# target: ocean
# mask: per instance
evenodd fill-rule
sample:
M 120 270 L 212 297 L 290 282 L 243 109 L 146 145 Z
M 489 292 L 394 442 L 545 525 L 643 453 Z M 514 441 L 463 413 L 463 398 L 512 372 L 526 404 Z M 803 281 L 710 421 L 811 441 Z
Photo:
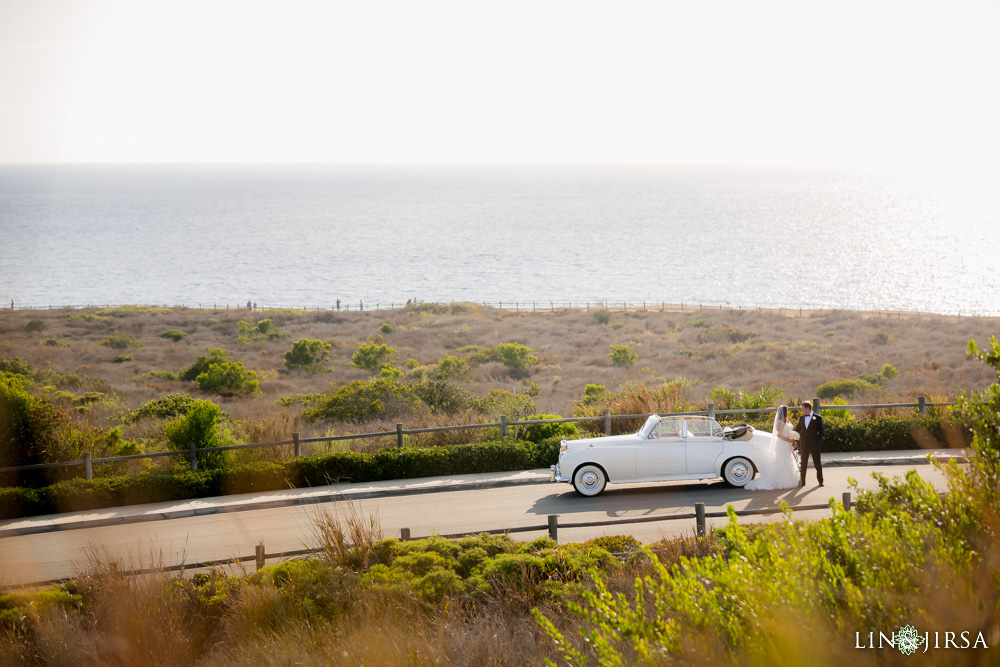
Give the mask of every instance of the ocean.
M 0 299 L 24 307 L 136 304 L 232 306 L 252 301 L 264 307 L 343 307 L 385 308 L 408 300 L 549 305 L 672 303 L 761 307 L 913 310 L 950 314 L 1000 314 L 1000 286 L 995 257 L 1000 241 L 996 203 L 973 193 L 864 172 L 740 167 L 461 167 L 293 165 L 0 165 Z

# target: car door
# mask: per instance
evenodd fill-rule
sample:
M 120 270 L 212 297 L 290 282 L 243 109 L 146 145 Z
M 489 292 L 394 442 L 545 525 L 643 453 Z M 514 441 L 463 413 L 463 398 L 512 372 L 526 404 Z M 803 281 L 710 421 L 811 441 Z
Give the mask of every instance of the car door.
M 682 420 L 665 420 L 660 422 L 647 439 L 636 447 L 636 478 L 640 481 L 651 481 L 674 475 L 682 475 L 686 472 L 685 449 L 685 439 L 682 434 Z
M 684 429 L 686 446 L 685 451 L 687 473 L 693 474 L 714 476 L 716 460 L 723 451 L 724 445 L 721 429 L 713 429 L 714 420 L 685 420 Z

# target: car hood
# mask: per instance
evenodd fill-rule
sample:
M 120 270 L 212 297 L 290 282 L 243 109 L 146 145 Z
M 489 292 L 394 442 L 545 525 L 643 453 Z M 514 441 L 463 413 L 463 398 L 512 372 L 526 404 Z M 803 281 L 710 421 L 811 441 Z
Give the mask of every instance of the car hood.
M 626 444 L 635 444 L 644 440 L 635 434 L 625 434 L 621 435 L 594 438 L 590 438 L 573 440 L 564 440 L 568 449 L 576 449 L 601 446 L 610 446 Z

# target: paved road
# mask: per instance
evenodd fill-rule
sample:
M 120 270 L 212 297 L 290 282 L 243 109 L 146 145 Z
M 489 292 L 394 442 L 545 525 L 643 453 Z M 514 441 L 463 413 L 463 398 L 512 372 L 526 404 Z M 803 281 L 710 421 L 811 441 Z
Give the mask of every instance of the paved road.
M 890 476 L 904 474 L 906 466 L 827 467 L 825 488 L 816 486 L 813 475 L 806 487 L 792 490 L 751 492 L 726 486 L 721 482 L 675 483 L 611 486 L 595 499 L 578 496 L 568 484 L 530 483 L 513 486 L 364 498 L 348 502 L 329 502 L 151 521 L 0 537 L 0 585 L 15 586 L 75 576 L 95 560 L 115 559 L 128 569 L 196 563 L 253 555 L 257 544 L 263 543 L 270 554 L 318 546 L 315 519 L 326 514 L 377 519 L 384 536 L 399 536 L 402 528 L 409 528 L 413 538 L 436 534 L 448 535 L 494 529 L 508 530 L 536 526 L 538 531 L 513 533 L 515 539 L 527 540 L 544 534 L 548 515 L 558 515 L 560 542 L 580 541 L 601 535 L 630 534 L 647 543 L 668 536 L 693 534 L 694 520 L 690 516 L 696 502 L 704 502 L 707 512 L 724 512 L 728 503 L 739 511 L 774 509 L 782 499 L 794 509 L 827 503 L 831 497 L 840 503 L 843 493 L 850 490 L 848 476 L 859 481 L 863 488 L 876 488 L 870 474 L 874 470 Z M 944 477 L 930 465 L 913 466 L 940 490 L 945 490 Z M 565 525 L 625 519 L 648 522 L 571 528 Z M 795 518 L 816 518 L 829 514 L 827 509 L 800 512 Z M 744 517 L 744 522 L 784 519 L 779 515 Z M 725 518 L 709 519 L 710 526 L 725 523 Z

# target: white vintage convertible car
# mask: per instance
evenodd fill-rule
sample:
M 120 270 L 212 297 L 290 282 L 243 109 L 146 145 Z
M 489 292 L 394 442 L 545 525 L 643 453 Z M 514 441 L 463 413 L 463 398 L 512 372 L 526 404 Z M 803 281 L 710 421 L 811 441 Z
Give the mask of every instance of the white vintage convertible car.
M 552 467 L 552 481 L 572 483 L 577 492 L 585 496 L 595 496 L 601 493 L 608 483 L 636 483 L 675 480 L 696 480 L 722 477 L 730 485 L 741 487 L 753 478 L 758 469 L 756 463 L 774 443 L 774 435 L 747 426 L 722 428 L 714 419 L 702 416 L 670 417 L 662 418 L 652 414 L 637 432 L 633 434 L 562 441 L 558 464 Z

